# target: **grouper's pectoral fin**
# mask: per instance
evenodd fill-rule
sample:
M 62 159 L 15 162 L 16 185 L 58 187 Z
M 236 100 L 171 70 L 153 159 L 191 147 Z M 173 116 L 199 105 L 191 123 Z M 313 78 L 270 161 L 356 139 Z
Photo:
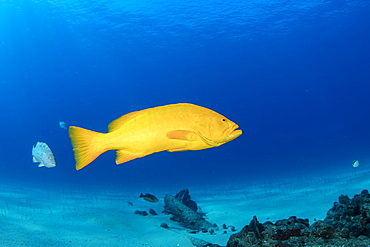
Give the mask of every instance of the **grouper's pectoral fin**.
M 203 142 L 201 137 L 195 132 L 186 130 L 173 130 L 175 131 L 171 131 L 166 134 L 169 139 L 178 140 L 184 141 L 183 146 L 174 148 L 168 149 L 169 152 L 175 152 L 191 150 L 196 150 L 203 149 L 198 147 L 200 141 Z
M 199 137 L 197 133 L 191 131 L 185 130 L 176 130 L 172 131 L 166 133 L 167 137 L 171 139 L 175 139 L 187 141 L 194 141 L 198 139 Z
M 116 153 L 116 163 L 117 165 L 120 164 L 133 160 L 137 158 L 140 158 L 145 156 L 148 154 L 135 154 L 126 152 L 123 150 L 117 150 Z

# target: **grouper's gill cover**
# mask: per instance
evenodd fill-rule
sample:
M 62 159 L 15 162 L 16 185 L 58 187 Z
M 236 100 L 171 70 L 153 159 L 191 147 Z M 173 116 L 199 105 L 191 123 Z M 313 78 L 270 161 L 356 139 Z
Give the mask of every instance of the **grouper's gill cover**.
M 214 111 L 197 105 L 186 103 L 180 103 L 156 107 L 134 112 L 124 115 L 110 123 L 108 127 L 109 133 L 100 133 L 73 126 L 69 127 L 69 133 L 73 147 L 77 170 L 86 166 L 96 159 L 102 153 L 109 150 L 117 150 L 116 163 L 119 164 L 157 152 L 166 151 L 171 151 L 169 152 L 192 150 L 200 150 L 219 146 L 236 138 L 242 134 L 242 131 L 238 129 L 239 126 L 225 117 Z

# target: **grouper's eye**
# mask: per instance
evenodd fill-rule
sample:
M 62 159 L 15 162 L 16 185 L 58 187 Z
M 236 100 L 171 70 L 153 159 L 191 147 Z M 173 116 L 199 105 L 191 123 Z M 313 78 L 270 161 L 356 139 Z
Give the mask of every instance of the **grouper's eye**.
M 222 121 L 225 122 L 227 120 L 223 118 Z

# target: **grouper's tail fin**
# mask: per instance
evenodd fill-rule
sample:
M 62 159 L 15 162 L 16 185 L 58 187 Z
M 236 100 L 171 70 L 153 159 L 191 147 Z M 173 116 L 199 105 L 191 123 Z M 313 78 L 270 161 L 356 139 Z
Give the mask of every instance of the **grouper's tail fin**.
M 73 148 L 74 152 L 74 156 L 76 161 L 76 170 L 79 170 L 88 165 L 93 161 L 100 155 L 106 151 L 107 151 L 103 145 L 105 142 L 101 140 L 104 139 L 104 133 L 101 133 L 92 131 L 78 127 L 70 126 L 69 129 L 69 134 Z

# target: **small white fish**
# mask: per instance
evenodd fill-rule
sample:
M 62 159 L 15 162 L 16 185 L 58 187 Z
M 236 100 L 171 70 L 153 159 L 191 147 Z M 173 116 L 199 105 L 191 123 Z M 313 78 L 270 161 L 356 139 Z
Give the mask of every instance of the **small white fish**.
M 353 161 L 353 162 L 352 166 L 356 168 L 357 167 L 360 165 L 358 160 L 357 160 Z
M 63 121 L 59 121 L 59 123 L 60 127 L 64 129 L 68 129 L 68 128 L 67 124 Z
M 56 166 L 56 163 L 55 158 L 51 150 L 47 144 L 42 142 L 38 142 L 33 145 L 32 152 L 33 158 L 33 162 L 37 163 L 41 163 L 37 166 L 40 167 L 44 167 L 51 168 Z

